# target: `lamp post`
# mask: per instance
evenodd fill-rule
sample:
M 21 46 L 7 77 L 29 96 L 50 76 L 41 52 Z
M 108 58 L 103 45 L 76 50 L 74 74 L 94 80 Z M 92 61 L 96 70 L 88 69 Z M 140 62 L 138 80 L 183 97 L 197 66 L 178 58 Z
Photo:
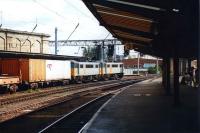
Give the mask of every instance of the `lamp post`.
M 159 74 L 159 66 L 158 59 L 157 57 L 156 64 L 156 73 Z
M 139 76 L 140 72 L 139 73 L 140 66 L 140 53 L 138 51 L 138 58 L 137 62 L 138 60 L 137 65 L 137 72 Z
M 57 26 L 55 29 L 55 54 L 56 56 L 58 51 L 57 50 L 57 41 L 58 43 L 57 38 Z

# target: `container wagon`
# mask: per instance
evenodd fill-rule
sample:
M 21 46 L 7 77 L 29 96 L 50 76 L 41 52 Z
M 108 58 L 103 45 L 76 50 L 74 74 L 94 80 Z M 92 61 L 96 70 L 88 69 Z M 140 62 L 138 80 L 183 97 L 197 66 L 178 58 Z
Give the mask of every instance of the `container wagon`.
M 51 60 L 37 59 L 1 59 L 1 76 L 3 75 L 7 75 L 11 83 L 12 79 L 13 81 L 13 76 L 18 79 L 18 82 L 12 82 L 14 83 L 10 85 L 12 86 L 16 86 L 21 85 L 19 86 L 23 89 L 28 88 L 38 88 L 38 86 L 43 87 L 51 85 L 62 84 L 67 84 L 71 78 L 70 63 L 70 61 Z
M 0 59 L 0 87 L 1 87 L 0 91 L 4 89 L 7 90 L 15 91 L 19 88 L 21 88 L 21 90 L 29 88 L 33 88 L 53 86 L 60 85 L 65 85 L 71 82 L 75 82 L 76 83 L 81 82 L 98 80 L 103 79 L 117 79 L 122 77 L 123 75 L 123 64 L 121 63 L 109 62 L 104 63 L 96 62 L 82 62 L 63 60 L 57 60 L 35 59 L 28 59 L 2 58 L 4 59 Z

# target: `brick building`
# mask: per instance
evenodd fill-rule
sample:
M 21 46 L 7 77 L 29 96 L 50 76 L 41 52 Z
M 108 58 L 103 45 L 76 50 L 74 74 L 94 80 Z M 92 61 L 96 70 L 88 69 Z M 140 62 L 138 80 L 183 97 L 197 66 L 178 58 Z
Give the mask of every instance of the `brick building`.
M 142 68 L 155 67 L 157 62 L 157 60 L 155 59 L 151 59 L 139 58 L 139 62 L 140 68 Z M 137 64 L 138 66 L 138 58 L 134 58 L 132 59 L 125 59 L 121 61 L 124 63 L 124 68 L 138 68 Z M 160 58 L 158 61 L 159 65 L 163 64 L 162 63 L 162 61 Z

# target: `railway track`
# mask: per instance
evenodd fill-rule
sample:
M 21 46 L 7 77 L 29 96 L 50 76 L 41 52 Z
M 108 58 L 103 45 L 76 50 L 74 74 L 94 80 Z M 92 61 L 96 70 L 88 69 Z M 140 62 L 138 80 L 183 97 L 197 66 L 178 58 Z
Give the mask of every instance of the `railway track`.
M 77 90 L 81 88 L 86 88 L 94 86 L 102 85 L 105 84 L 116 83 L 120 81 L 124 81 L 122 80 L 112 80 L 110 81 L 104 81 L 92 83 L 82 84 L 74 85 L 64 86 L 64 87 L 44 89 L 41 91 L 36 92 L 32 93 L 22 93 L 21 95 L 13 96 L 12 95 L 8 97 L 4 96 L 0 97 L 0 106 L 9 104 L 19 102 L 37 98 L 46 96 L 54 94 L 67 92 Z M 143 80 L 147 78 L 145 77 L 139 77 L 141 78 L 136 77 L 133 79 L 127 79 L 130 80 Z M 126 78 L 125 80 L 127 80 Z
M 93 93 L 97 92 L 106 91 L 110 89 L 111 88 L 122 86 L 126 84 L 132 84 L 132 83 L 140 81 L 142 79 L 135 81 L 137 80 L 120 81 L 113 83 L 103 84 L 96 86 L 98 85 L 96 85 L 92 87 L 79 89 L 72 91 L 68 91 L 64 93 L 58 93 L 46 96 L 47 97 L 41 96 L 43 97 L 31 99 L 16 103 L 13 103 L 5 105 L 0 108 L 0 122 L 2 122 L 13 118 L 21 115 L 26 114 L 35 110 L 53 105 L 58 103 L 76 98 L 82 96 L 90 94 L 88 93 Z
M 93 91 L 86 91 L 75 95 L 70 98 L 63 100 L 62 100 L 55 102 L 54 100 L 54 104 L 50 104 L 52 105 L 47 107 L 49 108 L 43 107 L 41 108 L 36 111 L 29 113 L 8 121 L 6 121 L 0 124 L 0 130 L 2 133 L 6 132 L 20 132 L 25 131 L 27 130 L 29 132 L 37 132 L 45 127 L 54 121 L 64 116 L 65 116 L 66 112 L 69 113 L 69 111 L 72 111 L 72 109 L 76 108 L 84 103 L 85 103 L 97 97 L 102 96 L 102 94 L 108 93 L 109 89 L 107 88 L 111 88 L 111 92 L 112 90 L 113 92 L 113 88 L 120 90 L 123 86 L 126 86 L 134 83 L 136 81 L 128 81 L 126 82 L 116 84 L 118 83 L 116 83 L 112 85 L 105 85 L 99 88 L 98 90 L 97 89 L 93 89 Z M 99 90 L 100 88 L 101 92 L 99 92 Z M 73 102 L 77 102 L 76 104 Z M 52 109 L 54 110 L 52 113 Z M 71 104 L 69 103 L 70 101 L 71 103 Z
M 51 132 L 57 133 L 55 132 L 64 133 L 68 132 L 73 133 L 78 133 L 81 129 L 92 117 L 105 102 L 111 98 L 114 95 L 110 93 L 103 96 L 101 96 L 81 106 L 69 113 L 65 115 L 59 119 L 55 121 L 54 122 L 38 132 L 41 133 L 47 133 Z
M 77 85 L 71 85 L 67 86 L 60 88 L 62 87 L 56 88 L 44 89 L 43 91 L 32 93 L 28 93 L 16 96 L 10 97 L 5 97 L 0 99 L 0 106 L 13 103 L 19 102 L 31 99 L 36 99 L 34 98 L 42 97 L 54 94 L 68 92 L 68 91 L 72 91 L 82 88 L 86 88 L 94 86 L 96 86 L 104 84 L 115 83 L 119 81 L 114 80 L 112 81 L 107 81 L 92 83 Z

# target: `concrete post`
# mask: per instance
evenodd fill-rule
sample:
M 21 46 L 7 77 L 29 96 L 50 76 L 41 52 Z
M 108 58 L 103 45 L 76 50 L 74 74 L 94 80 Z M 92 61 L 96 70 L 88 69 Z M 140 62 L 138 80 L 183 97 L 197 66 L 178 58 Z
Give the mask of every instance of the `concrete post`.
M 180 58 L 176 57 L 174 59 L 174 105 L 177 106 L 180 104 L 180 95 L 179 92 L 180 94 L 179 89 L 179 59 Z
M 191 66 L 191 59 L 188 59 L 188 70 L 190 70 L 192 66 Z M 190 72 L 188 71 L 188 72 Z
M 186 65 L 186 59 L 182 59 L 182 75 L 186 75 L 184 74 L 187 72 L 186 68 L 187 70 Z
M 101 52 L 101 62 L 104 62 L 104 41 L 102 41 Z
M 57 26 L 55 29 L 55 55 L 57 55 L 57 50 L 58 52 L 57 47 Z
M 179 65 L 180 69 L 179 72 L 182 76 L 183 74 L 183 60 L 179 60 Z
M 162 84 L 165 89 L 166 87 L 166 58 L 163 58 L 162 65 Z
M 158 57 L 156 60 L 156 73 L 159 74 L 159 68 Z
M 170 80 L 170 58 L 167 58 L 166 61 L 166 89 L 165 87 L 166 91 L 166 95 L 171 95 L 171 88 L 170 83 L 171 85 Z

